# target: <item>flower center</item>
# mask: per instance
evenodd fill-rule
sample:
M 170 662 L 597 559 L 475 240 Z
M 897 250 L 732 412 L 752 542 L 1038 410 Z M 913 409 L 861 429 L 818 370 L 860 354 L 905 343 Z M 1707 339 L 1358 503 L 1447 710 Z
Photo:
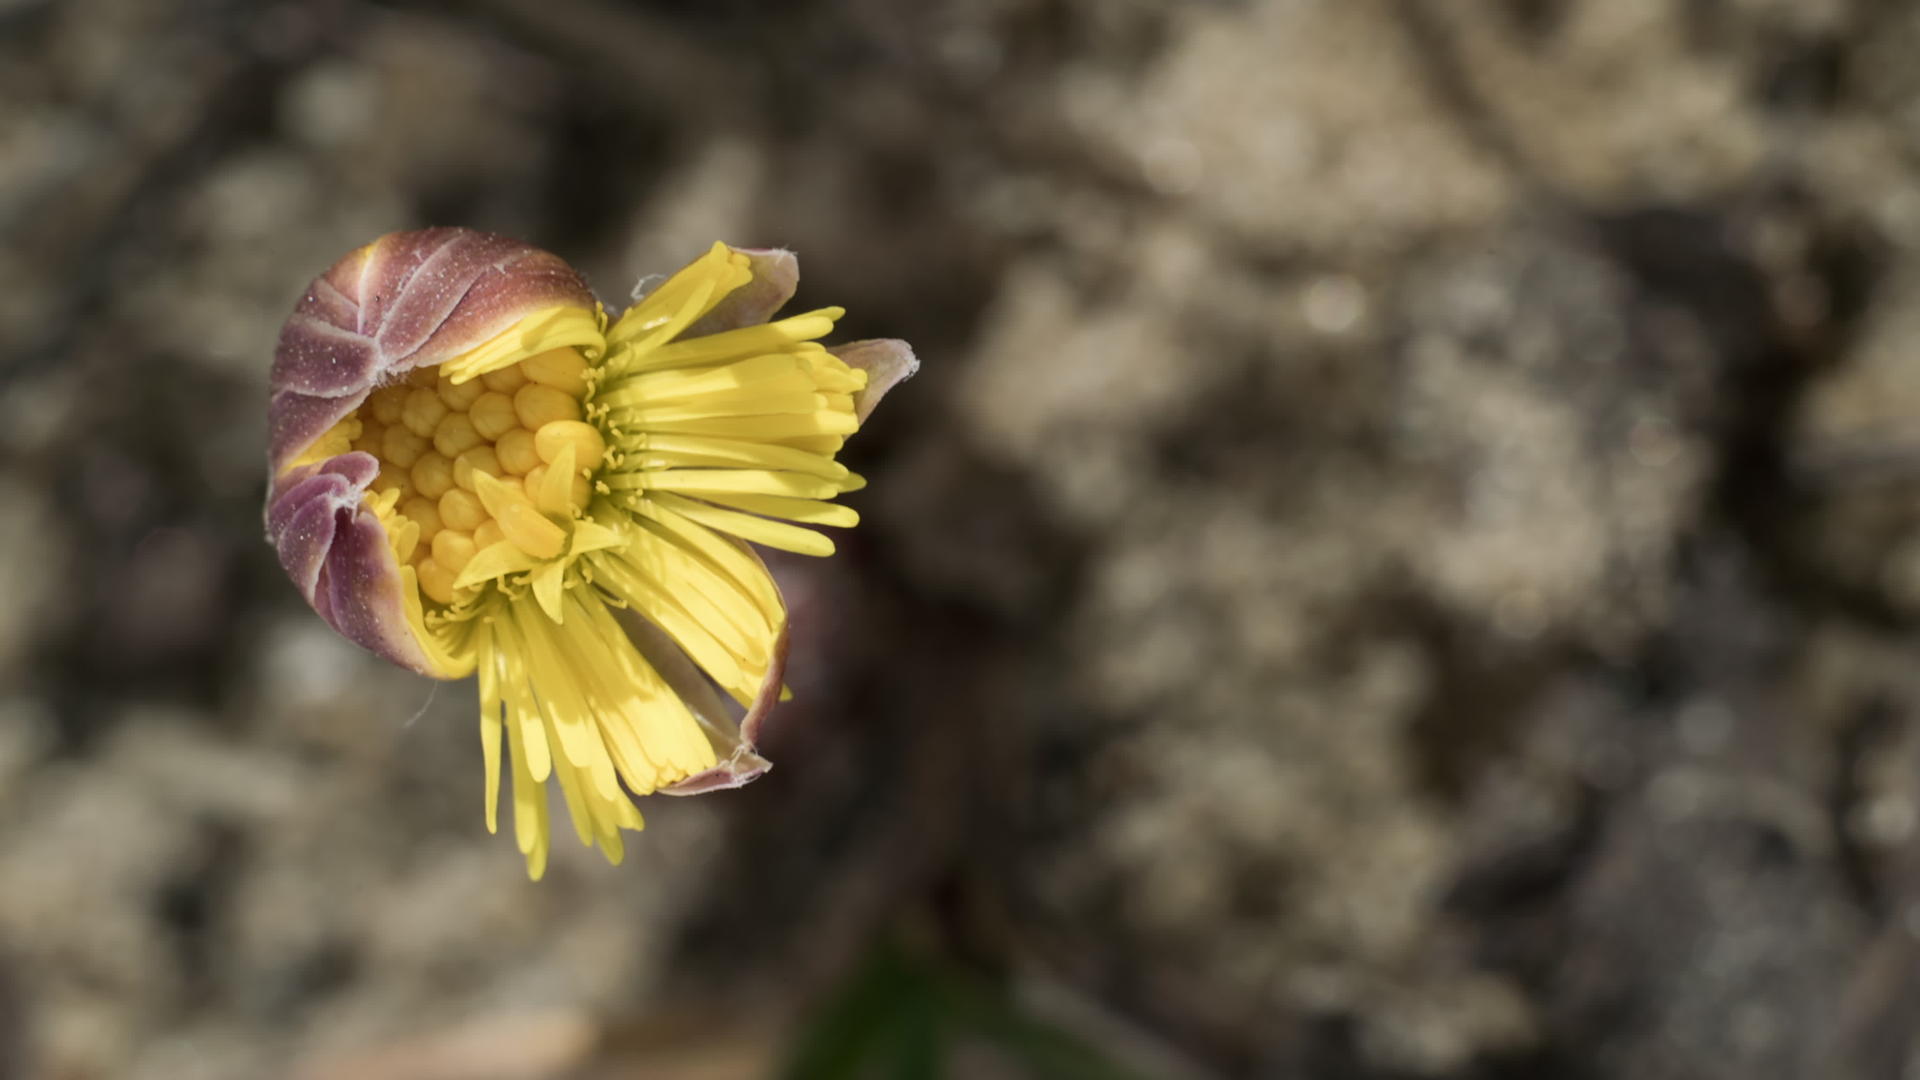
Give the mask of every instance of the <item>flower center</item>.
M 394 510 L 389 529 L 400 536 L 409 522 L 418 527 L 417 539 L 396 549 L 402 564 L 414 566 L 423 596 L 444 606 L 456 600 L 455 581 L 477 553 L 505 540 L 535 559 L 552 559 L 566 550 L 568 531 L 563 524 L 585 509 L 595 492 L 590 477 L 606 460 L 606 443 L 601 433 L 583 419 L 589 363 L 577 349 L 561 347 L 456 385 L 435 369 L 415 370 L 405 381 L 376 390 L 356 413 L 341 423 L 353 449 L 373 454 L 382 466 L 373 488 Z M 571 474 L 570 480 L 550 475 L 557 466 Z M 496 485 L 476 478 L 479 473 L 502 482 Z

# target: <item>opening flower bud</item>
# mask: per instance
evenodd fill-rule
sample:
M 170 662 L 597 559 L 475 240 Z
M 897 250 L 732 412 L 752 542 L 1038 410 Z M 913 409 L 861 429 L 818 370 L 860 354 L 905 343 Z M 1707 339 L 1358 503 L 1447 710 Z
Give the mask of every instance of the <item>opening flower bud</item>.
M 612 320 L 573 271 L 556 257 L 501 237 L 451 228 L 392 234 L 354 252 L 313 282 L 283 329 L 271 376 L 268 535 L 288 573 L 317 612 L 345 636 L 394 662 L 439 679 L 478 674 L 487 826 L 495 829 L 501 770 L 511 769 L 514 829 L 532 877 L 544 871 L 549 843 L 545 782 L 560 783 L 579 838 L 619 861 L 623 831 L 642 827 L 630 795 L 697 792 L 745 784 L 768 768 L 754 748 L 760 722 L 781 695 L 787 625 L 781 596 L 750 544 L 825 555 L 833 543 L 809 525 L 850 526 L 855 515 L 830 501 L 864 483 L 832 458 L 886 388 L 913 370 L 912 353 L 900 342 L 865 342 L 830 350 L 816 343 L 842 313 L 835 307 L 769 322 L 797 279 L 792 255 L 715 247 Z M 744 712 L 737 720 L 691 671 L 702 673 Z M 636 638 L 614 618 L 615 607 L 633 612 Z

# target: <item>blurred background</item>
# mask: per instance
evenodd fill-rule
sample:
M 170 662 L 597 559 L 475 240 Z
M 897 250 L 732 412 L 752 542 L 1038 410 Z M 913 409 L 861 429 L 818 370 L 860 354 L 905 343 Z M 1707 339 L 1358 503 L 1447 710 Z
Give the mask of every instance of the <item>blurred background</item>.
M 314 0 L 0 0 L 0 1076 L 73 1080 L 558 1080 L 897 1077 L 1903 1080 L 1920 1074 L 1920 192 L 1920 15 L 1907 0 L 674 0 Z M 803 306 L 845 304 L 844 337 L 904 336 L 925 360 L 846 455 L 873 482 L 836 559 L 779 561 L 797 632 L 792 701 L 772 718 L 769 778 L 738 794 L 645 802 L 650 827 L 618 869 L 568 842 L 536 887 L 509 839 L 485 834 L 471 684 L 431 685 L 355 651 L 308 612 L 261 539 L 265 379 L 278 326 L 314 273 L 386 230 L 464 224 L 521 237 L 573 260 L 610 300 L 722 239 L 801 252 Z

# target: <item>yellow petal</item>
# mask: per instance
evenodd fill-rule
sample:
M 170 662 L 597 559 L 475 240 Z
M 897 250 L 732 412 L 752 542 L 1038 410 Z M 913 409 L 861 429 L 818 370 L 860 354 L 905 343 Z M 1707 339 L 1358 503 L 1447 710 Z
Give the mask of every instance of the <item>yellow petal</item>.
M 475 651 L 478 657 L 478 687 L 480 702 L 480 732 L 485 770 L 485 813 L 488 833 L 496 833 L 501 757 L 500 739 L 502 735 L 501 710 L 502 706 L 498 684 L 498 662 L 493 652 L 490 621 L 483 619 L 476 633 Z
M 530 556 L 509 540 L 501 540 L 478 552 L 469 562 L 455 581 L 455 589 L 478 585 L 507 575 L 526 572 L 539 565 L 539 561 Z
M 536 508 L 546 515 L 569 516 L 574 508 L 571 499 L 572 485 L 577 473 L 575 447 L 567 445 L 560 450 L 540 483 L 535 501 Z
M 509 367 L 525 359 L 557 348 L 578 347 L 592 356 L 599 356 L 604 347 L 600 312 L 586 308 L 567 306 L 548 309 L 527 315 L 506 330 L 480 346 L 442 364 L 439 371 L 457 386 L 485 373 Z
M 541 565 L 532 575 L 532 591 L 541 610 L 556 624 L 562 621 L 563 614 L 561 603 L 566 564 L 559 561 L 553 561 Z
M 537 559 L 552 559 L 565 552 L 567 532 L 540 513 L 521 488 L 509 486 L 496 478 L 477 472 L 473 476 L 475 491 L 488 512 L 498 523 L 504 536 L 523 551 Z

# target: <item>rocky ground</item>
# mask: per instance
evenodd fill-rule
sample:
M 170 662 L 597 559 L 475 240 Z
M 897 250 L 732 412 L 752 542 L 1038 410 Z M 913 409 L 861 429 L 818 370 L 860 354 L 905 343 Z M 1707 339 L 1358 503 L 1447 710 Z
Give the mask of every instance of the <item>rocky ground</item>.
M 373 3 L 356 0 L 0 0 L 0 971 L 0 1074 L 65 1080 L 917 1076 L 937 1057 L 959 1076 L 1898 1080 L 1920 1068 L 1920 362 L 1920 10 L 1898 0 L 1035 0 Z M 832 562 L 779 562 L 795 613 L 797 700 L 774 716 L 774 774 L 741 794 L 648 805 L 649 829 L 619 870 L 568 844 L 541 886 L 482 824 L 470 686 L 431 687 L 343 644 L 304 608 L 259 537 L 265 375 L 276 327 L 311 274 L 378 233 L 433 222 L 519 235 L 568 256 L 613 297 L 720 238 L 799 250 L 803 304 L 844 303 L 847 335 L 909 337 L 926 363 L 853 446 L 864 523 Z

